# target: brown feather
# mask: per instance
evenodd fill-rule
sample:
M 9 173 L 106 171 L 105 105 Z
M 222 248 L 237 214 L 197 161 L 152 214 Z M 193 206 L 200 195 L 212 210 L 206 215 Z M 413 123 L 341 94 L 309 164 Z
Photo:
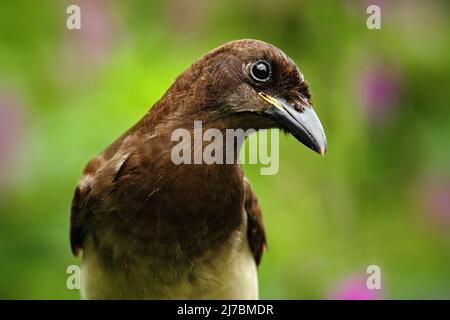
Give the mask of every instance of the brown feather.
M 263 221 L 262 212 L 256 195 L 252 189 L 250 183 L 247 179 L 244 179 L 245 187 L 245 209 L 247 213 L 248 218 L 247 235 L 250 247 L 256 262 L 259 266 L 263 253 L 267 250 L 267 245 L 266 238 Z

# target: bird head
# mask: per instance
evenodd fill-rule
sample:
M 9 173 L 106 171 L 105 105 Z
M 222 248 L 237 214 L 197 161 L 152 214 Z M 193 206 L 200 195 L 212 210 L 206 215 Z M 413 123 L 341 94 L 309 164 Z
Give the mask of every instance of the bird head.
M 308 85 L 295 62 L 279 49 L 271 44 L 256 40 L 236 40 L 228 43 L 206 54 L 196 62 L 189 69 L 179 76 L 168 93 L 177 92 L 177 97 L 190 105 L 183 116 L 185 117 L 190 115 L 215 122 L 225 123 L 228 127 L 261 129 L 272 128 L 280 128 L 288 132 L 305 145 L 322 155 L 326 152 L 327 144 L 325 134 L 320 121 L 312 107 L 311 97 Z M 183 93 L 182 97 L 178 96 Z

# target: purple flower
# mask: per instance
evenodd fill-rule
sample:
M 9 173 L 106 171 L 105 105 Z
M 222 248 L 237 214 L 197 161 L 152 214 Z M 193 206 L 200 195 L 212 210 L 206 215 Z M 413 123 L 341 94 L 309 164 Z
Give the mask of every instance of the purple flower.
M 444 177 L 438 177 L 436 178 L 432 178 L 427 182 L 424 185 L 422 193 L 423 195 L 423 206 L 424 210 L 428 217 L 430 222 L 435 225 L 446 228 L 450 227 L 450 178 Z
M 353 275 L 338 283 L 337 286 L 328 294 L 328 298 L 334 300 L 377 300 L 382 298 L 381 290 L 367 288 L 366 281 L 367 277 L 360 275 Z
M 395 114 L 400 99 L 401 85 L 401 77 L 398 71 L 396 71 L 395 67 L 380 63 L 374 63 L 363 69 L 357 78 L 360 102 L 363 107 L 369 121 L 375 124 L 383 123 L 391 119 Z
M 11 176 L 12 168 L 18 156 L 18 151 L 20 151 L 20 142 L 22 141 L 23 121 L 22 110 L 17 100 L 9 95 L 4 95 L 0 93 L 0 187 L 3 187 L 8 181 Z
M 73 75 L 73 72 L 78 72 L 86 70 L 90 70 L 91 66 L 102 63 L 108 55 L 113 43 L 120 35 L 117 34 L 116 18 L 114 15 L 114 1 L 102 0 L 91 1 L 87 0 L 81 0 L 76 3 L 80 6 L 81 16 L 81 29 L 77 30 L 66 30 L 64 42 L 62 47 L 65 63 L 74 70 L 66 73 Z
M 105 56 L 110 44 L 112 28 L 110 16 L 107 14 L 111 11 L 108 7 L 108 1 L 82 1 L 81 4 L 82 17 L 81 42 L 86 53 L 94 60 L 100 60 Z

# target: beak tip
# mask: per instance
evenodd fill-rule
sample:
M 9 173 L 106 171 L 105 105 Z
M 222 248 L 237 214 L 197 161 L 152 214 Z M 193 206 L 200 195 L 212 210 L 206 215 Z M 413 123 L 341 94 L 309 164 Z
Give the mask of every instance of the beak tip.
M 312 149 L 316 152 L 321 156 L 325 156 L 325 155 L 327 152 L 328 146 L 327 141 L 323 132 L 323 129 L 320 130 L 322 130 L 322 134 L 320 138 L 314 141 L 313 146 L 312 144 Z
M 321 156 L 325 156 L 325 155 L 327 151 L 327 147 L 325 146 L 316 146 L 312 148 L 313 150 Z

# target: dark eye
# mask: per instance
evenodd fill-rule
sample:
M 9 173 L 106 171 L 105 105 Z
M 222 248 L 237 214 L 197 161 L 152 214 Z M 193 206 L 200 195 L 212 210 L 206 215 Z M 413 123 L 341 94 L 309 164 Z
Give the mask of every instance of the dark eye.
M 271 74 L 271 67 L 269 63 L 265 61 L 261 60 L 253 64 L 250 71 L 251 71 L 251 75 L 253 79 L 257 81 L 264 82 L 268 80 L 270 78 Z

